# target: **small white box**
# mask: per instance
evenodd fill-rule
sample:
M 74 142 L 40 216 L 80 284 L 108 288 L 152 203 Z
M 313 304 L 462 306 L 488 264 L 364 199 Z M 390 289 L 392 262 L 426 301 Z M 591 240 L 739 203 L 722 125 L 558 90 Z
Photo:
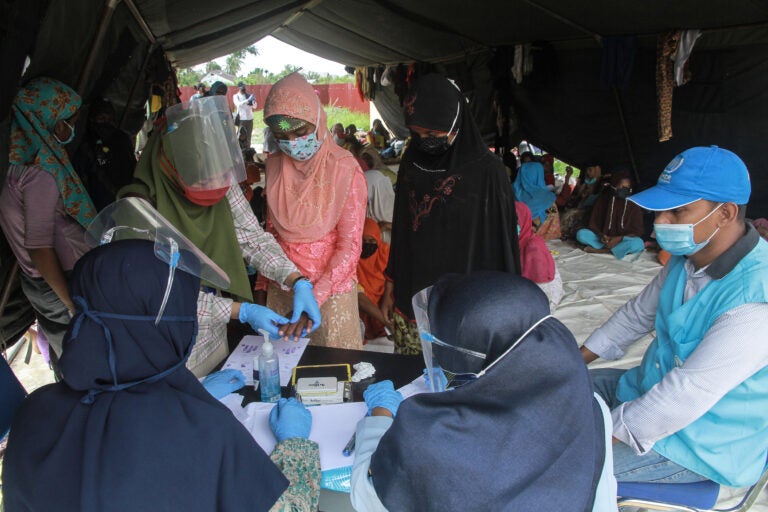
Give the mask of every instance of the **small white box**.
M 295 392 L 303 397 L 329 395 L 336 394 L 338 389 L 336 377 L 320 377 L 314 378 L 310 377 L 308 378 L 302 378 L 298 379 Z

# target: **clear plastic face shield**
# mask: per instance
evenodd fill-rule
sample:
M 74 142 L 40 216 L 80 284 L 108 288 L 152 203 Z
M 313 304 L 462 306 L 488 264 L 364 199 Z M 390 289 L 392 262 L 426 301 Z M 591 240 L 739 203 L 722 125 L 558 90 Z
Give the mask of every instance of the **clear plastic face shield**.
M 505 357 L 534 330 L 552 315 L 547 315 L 541 318 L 528 329 L 497 358 L 478 372 L 462 372 L 450 362 L 458 358 L 444 356 L 441 364 L 440 354 L 448 355 L 451 351 L 457 354 L 459 359 L 467 360 L 469 358 L 485 362 L 486 354 L 446 343 L 435 336 L 432 332 L 428 315 L 428 307 L 430 294 L 432 290 L 431 286 L 414 295 L 412 299 L 413 310 L 419 333 L 425 365 L 425 370 L 430 390 L 435 392 L 458 387 L 481 377 Z
M 160 321 L 169 297 L 176 268 L 201 278 L 221 289 L 229 289 L 230 281 L 226 273 L 179 231 L 144 199 L 136 197 L 127 197 L 119 200 L 103 209 L 92 222 L 86 232 L 86 242 L 93 247 L 120 240 L 135 239 L 142 239 L 154 242 L 154 252 L 156 257 L 169 265 L 169 275 L 163 299 L 155 323 Z
M 245 165 L 238 143 L 232 116 L 225 96 L 212 96 L 170 106 L 166 111 L 167 125 L 166 132 L 163 136 L 163 143 L 173 155 L 173 166 L 177 174 L 177 178 L 185 189 L 198 193 L 213 190 L 226 189 L 246 179 Z

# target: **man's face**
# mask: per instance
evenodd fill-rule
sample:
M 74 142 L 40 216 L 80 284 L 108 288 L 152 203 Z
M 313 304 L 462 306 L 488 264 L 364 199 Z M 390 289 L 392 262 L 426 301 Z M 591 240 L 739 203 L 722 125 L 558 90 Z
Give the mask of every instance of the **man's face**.
M 718 207 L 718 203 L 713 202 L 701 199 L 689 204 L 674 209 L 656 212 L 654 222 L 660 224 L 695 224 L 700 221 L 703 221 L 694 227 L 694 242 L 699 243 L 710 237 L 717 227 L 721 219 L 717 211 L 705 219 L 708 214 Z

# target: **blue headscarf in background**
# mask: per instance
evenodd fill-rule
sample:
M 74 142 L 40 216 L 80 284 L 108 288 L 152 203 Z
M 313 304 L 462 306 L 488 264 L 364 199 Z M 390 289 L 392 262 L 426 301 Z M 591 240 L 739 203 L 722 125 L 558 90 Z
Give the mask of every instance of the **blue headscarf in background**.
M 593 397 L 591 380 L 572 334 L 558 319 L 546 319 L 485 375 L 458 388 L 446 392 L 419 394 L 403 402 L 391 427 L 381 439 L 370 466 L 373 484 L 386 509 L 397 512 L 467 510 L 526 511 L 550 510 L 591 511 L 605 456 L 604 430 L 601 409 Z M 487 355 L 485 361 L 453 351 L 451 366 L 459 371 L 477 373 L 495 360 L 535 323 L 550 314 L 548 299 L 533 282 L 507 272 L 478 272 L 466 275 L 449 274 L 437 281 L 431 292 L 428 311 L 433 334 L 447 343 Z M 449 349 L 440 349 L 439 361 L 447 360 Z
M 517 200 L 525 203 L 531 211 L 534 220 L 538 217 L 541 222 L 545 221 L 546 211 L 555 201 L 556 197 L 554 193 L 547 188 L 544 179 L 544 170 L 542 165 L 537 162 L 528 162 L 522 164 L 514 183 L 515 196 Z
M 44 77 L 40 77 L 32 80 L 19 90 L 12 104 L 12 110 L 9 160 L 10 164 L 39 167 L 52 175 L 56 181 L 67 213 L 86 229 L 95 215 L 95 209 L 89 195 L 73 167 L 64 146 L 53 137 L 54 127 L 59 120 L 67 120 L 77 112 L 81 104 L 81 98 L 70 87 L 55 79 Z
M 154 324 L 168 278 L 168 265 L 155 257 L 151 241 L 131 240 L 111 243 L 92 250 L 79 260 L 73 272 L 70 290 L 78 308 L 65 338 L 61 364 L 64 381 L 32 392 L 21 407 L 12 426 L 3 468 L 5 510 L 116 511 L 163 510 L 205 511 L 218 510 L 268 511 L 289 483 L 231 412 L 211 396 L 184 365 L 196 333 L 196 304 L 200 279 L 177 270 L 169 300 L 159 325 Z

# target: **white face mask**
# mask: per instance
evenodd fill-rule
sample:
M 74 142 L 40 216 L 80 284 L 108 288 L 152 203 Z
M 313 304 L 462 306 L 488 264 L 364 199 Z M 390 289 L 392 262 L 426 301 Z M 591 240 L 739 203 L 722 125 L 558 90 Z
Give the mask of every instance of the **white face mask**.
M 700 243 L 696 243 L 694 237 L 694 228 L 710 216 L 721 207 L 725 203 L 720 203 L 704 217 L 694 224 L 662 224 L 654 223 L 654 228 L 656 239 L 661 248 L 673 255 L 682 255 L 689 256 L 694 254 L 707 245 L 712 238 L 716 235 L 720 228 L 718 226 L 707 239 Z

